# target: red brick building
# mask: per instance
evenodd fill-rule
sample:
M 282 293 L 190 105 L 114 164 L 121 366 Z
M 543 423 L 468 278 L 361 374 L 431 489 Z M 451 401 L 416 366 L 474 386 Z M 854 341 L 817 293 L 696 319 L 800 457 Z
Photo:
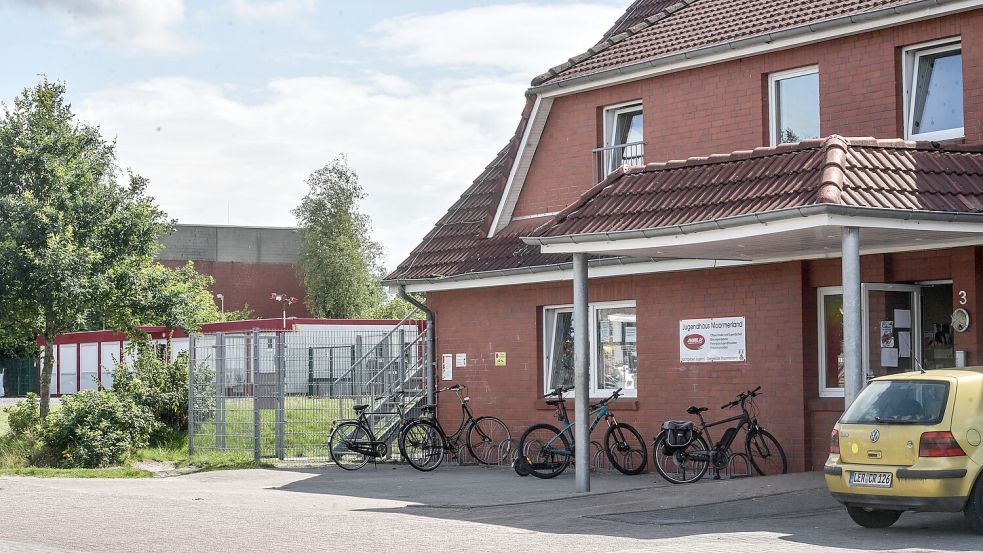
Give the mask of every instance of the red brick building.
M 308 317 L 309 313 L 302 301 L 305 295 L 302 279 L 298 273 L 297 263 L 300 238 L 298 230 L 294 228 L 254 227 L 180 224 L 174 232 L 162 237 L 161 241 L 164 246 L 158 257 L 159 262 L 170 267 L 182 266 L 189 261 L 193 261 L 198 272 L 214 278 L 212 292 L 223 296 L 216 299 L 216 304 L 223 304 L 226 310 L 238 310 L 248 305 L 257 318 L 278 318 L 282 316 L 282 305 L 270 299 L 271 291 L 302 300 L 287 307 L 287 317 Z
M 717 407 L 744 389 L 762 385 L 761 420 L 784 444 L 792 470 L 811 470 L 823 465 L 830 428 L 863 378 L 892 372 L 954 365 L 965 354 L 968 364 L 979 364 L 983 328 L 976 324 L 983 271 L 983 2 L 904 0 L 636 0 L 596 46 L 533 80 L 515 136 L 388 280 L 411 291 L 424 292 L 436 318 L 436 356 L 466 354 L 466 364 L 452 367 L 452 380 L 466 384 L 475 403 L 508 421 L 515 434 L 552 414 L 540 397 L 554 385 L 570 382 L 574 291 L 572 258 L 587 259 L 591 397 L 605 397 L 618 386 L 629 395 L 614 403 L 620 418 L 639 427 L 649 443 L 663 420 L 683 417 L 689 404 Z M 704 349 L 687 349 L 688 330 L 725 324 L 738 328 Z M 965 331 L 952 330 L 953 309 L 965 309 L 972 321 Z M 847 279 L 857 254 L 859 247 L 859 277 Z

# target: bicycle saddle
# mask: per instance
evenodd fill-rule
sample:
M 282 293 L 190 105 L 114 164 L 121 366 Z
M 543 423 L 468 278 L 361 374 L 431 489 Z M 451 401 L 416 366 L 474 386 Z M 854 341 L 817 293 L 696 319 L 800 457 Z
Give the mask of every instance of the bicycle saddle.
M 356 413 L 364 411 L 370 407 L 370 406 L 366 404 L 364 405 L 354 405 L 353 408 Z
M 560 399 L 550 399 L 546 400 L 546 404 L 551 406 L 555 406 L 564 401 L 561 397 Z
M 709 409 L 705 407 L 701 407 L 691 406 L 687 409 L 687 413 L 693 415 L 703 412 L 707 411 Z
M 436 410 L 437 406 L 437 404 L 424 404 L 419 406 L 421 411 L 432 411 Z

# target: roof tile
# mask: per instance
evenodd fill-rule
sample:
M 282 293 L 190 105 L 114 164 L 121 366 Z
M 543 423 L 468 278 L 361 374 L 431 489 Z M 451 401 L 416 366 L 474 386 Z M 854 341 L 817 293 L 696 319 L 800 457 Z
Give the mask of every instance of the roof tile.
M 912 3 L 918 0 L 638 0 L 631 5 L 626 12 L 602 38 L 600 42 L 581 54 L 549 70 L 532 81 L 533 86 L 555 83 L 578 77 L 683 53 L 694 50 L 789 29 L 794 27 L 824 22 L 839 17 Z

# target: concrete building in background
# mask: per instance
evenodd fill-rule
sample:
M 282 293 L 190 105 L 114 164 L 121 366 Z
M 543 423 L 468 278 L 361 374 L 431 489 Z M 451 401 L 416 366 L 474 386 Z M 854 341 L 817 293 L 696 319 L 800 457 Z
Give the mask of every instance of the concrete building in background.
M 160 239 L 164 246 L 157 260 L 168 267 L 179 267 L 192 260 L 197 270 L 214 278 L 213 293 L 223 295 L 225 311 L 237 310 L 248 304 L 257 318 L 276 318 L 282 315 L 282 304 L 270 299 L 271 293 L 276 292 L 302 300 L 306 294 L 297 269 L 300 235 L 297 228 L 252 227 L 179 224 L 174 232 Z M 301 301 L 287 307 L 287 317 L 307 317 L 309 313 Z

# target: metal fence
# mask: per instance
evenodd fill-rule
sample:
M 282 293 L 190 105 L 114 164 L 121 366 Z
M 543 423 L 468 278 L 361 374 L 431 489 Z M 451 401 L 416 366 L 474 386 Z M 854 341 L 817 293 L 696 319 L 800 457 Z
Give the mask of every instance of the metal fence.
M 22 397 L 31 392 L 38 393 L 38 368 L 36 360 L 24 358 L 0 358 L 0 397 Z
M 647 142 L 639 141 L 625 144 L 619 144 L 598 148 L 592 150 L 592 160 L 595 183 L 600 182 L 610 174 L 623 166 L 644 166 L 644 147 Z
M 240 452 L 258 459 L 329 461 L 328 438 L 334 420 L 354 417 L 353 404 L 370 404 L 372 411 L 388 412 L 371 417 L 378 435 L 392 437 L 399 423 L 394 406 L 386 400 L 377 398 L 402 389 L 404 406 L 413 414 L 426 395 L 432 374 L 429 365 L 429 330 L 423 321 L 405 320 L 397 324 L 380 326 L 352 321 L 350 325 L 329 326 L 291 331 L 252 331 L 241 333 L 217 333 L 192 336 L 189 345 L 189 450 L 192 455 L 208 451 Z

